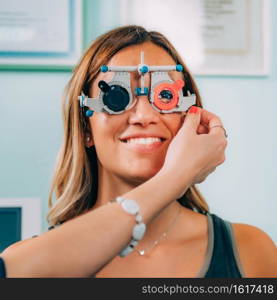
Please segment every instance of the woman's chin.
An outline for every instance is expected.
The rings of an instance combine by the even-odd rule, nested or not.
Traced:
[[[135,182],[140,183],[142,183],[148,180],[157,174],[161,168],[162,167],[155,167],[157,168],[152,168],[144,169],[140,168],[139,170],[133,170],[132,173],[130,169],[126,174],[128,174],[128,179]]]

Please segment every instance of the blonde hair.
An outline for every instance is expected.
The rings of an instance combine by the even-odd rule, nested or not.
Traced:
[[[89,131],[88,119],[84,116],[84,112],[80,108],[77,100],[82,91],[88,94],[91,85],[99,73],[101,65],[107,64],[112,57],[120,50],[129,46],[140,44],[146,42],[152,42],[167,51],[177,64],[181,64],[184,68],[184,73],[186,84],[189,83],[197,98],[197,106],[202,107],[201,98],[196,85],[191,75],[183,61],[171,43],[160,33],[152,31],[148,32],[143,27],[131,25],[133,26],[125,26],[114,29],[98,37],[86,51],[75,69],[71,78],[66,87],[63,99],[63,109],[64,139],[58,157],[48,199],[50,209],[47,218],[50,225],[55,225],[64,222],[89,210],[96,203],[98,182],[97,169],[97,159],[95,148],[87,149],[84,143],[85,133]],[[178,201],[184,206],[202,213],[208,212],[209,208],[205,200],[199,191],[195,186],[191,186],[183,196]],[[57,199],[54,204],[52,199],[54,193]]]

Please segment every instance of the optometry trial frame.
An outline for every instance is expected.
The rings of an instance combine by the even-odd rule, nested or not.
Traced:
[[[120,114],[131,108],[135,105],[138,96],[149,96],[149,100],[153,108],[161,113],[183,112],[188,110],[192,105],[196,104],[196,96],[188,87],[185,91],[187,95],[184,96],[185,82],[181,79],[173,81],[168,74],[169,71],[183,72],[183,67],[179,64],[175,65],[149,66],[144,63],[144,52],[141,52],[141,61],[139,65],[135,66],[101,66],[100,71],[104,73],[107,72],[113,72],[115,73],[112,79],[108,82],[101,80],[98,84],[100,91],[98,98],[90,98],[83,93],[78,97],[79,103],[82,108],[87,107],[88,109],[85,113],[87,117],[92,116],[94,111],[97,112],[105,112],[111,114]],[[134,71],[138,71],[141,82],[141,86],[135,88],[133,96],[130,84],[130,72]],[[144,83],[144,76],[151,71],[151,80],[150,97],[149,94],[149,90]]]

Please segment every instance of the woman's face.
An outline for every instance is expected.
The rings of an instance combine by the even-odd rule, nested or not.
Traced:
[[[152,107],[148,100],[147,96],[138,96],[135,106],[121,114],[95,113],[89,120],[92,133],[92,142],[95,146],[97,154],[99,167],[104,175],[116,176],[133,183],[141,183],[153,176],[160,170],[164,162],[168,145],[176,134],[181,125],[182,119],[182,113],[175,113],[161,114]],[[127,66],[139,64],[141,51],[144,51],[144,62],[148,65],[175,65],[174,61],[166,51],[152,43],[148,42],[140,45],[131,46],[123,49],[113,56],[108,65],[111,66]],[[110,81],[112,74],[109,72],[105,73],[100,73],[94,82],[90,94],[91,97],[98,97],[100,91],[98,87],[98,81],[103,80]],[[136,87],[140,87],[140,78],[137,72],[131,72],[131,86],[132,92]],[[177,72],[171,72],[170,75],[173,80],[182,79],[182,74]],[[145,77],[145,87],[150,88],[151,75],[147,74]]]

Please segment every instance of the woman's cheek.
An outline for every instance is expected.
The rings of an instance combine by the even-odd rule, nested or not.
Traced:
[[[178,131],[181,127],[183,123],[184,118],[183,117],[182,113],[171,113],[173,114],[168,114],[168,117],[166,117],[165,122],[166,123],[168,128],[174,137],[176,135]]]

